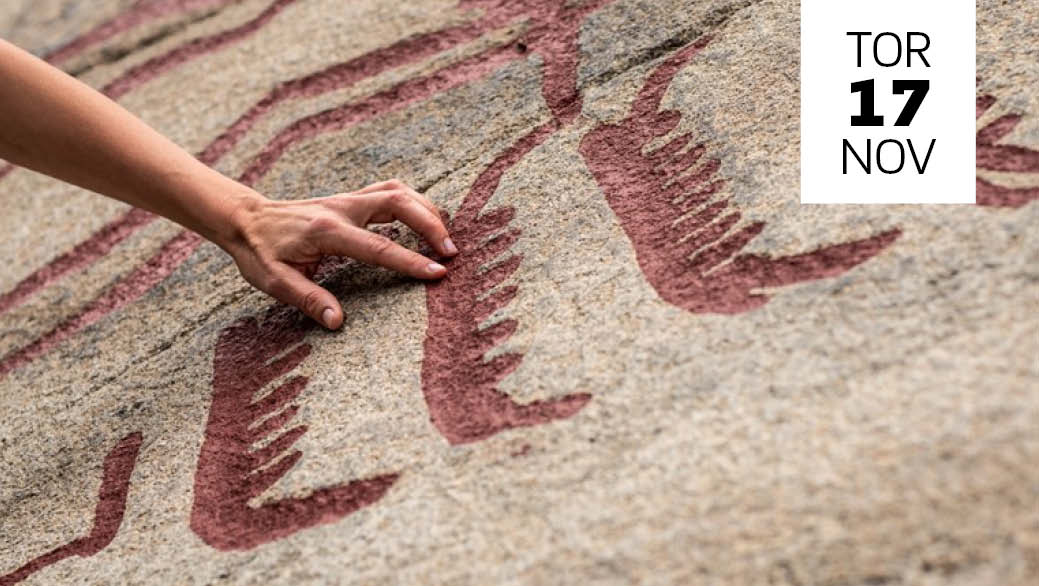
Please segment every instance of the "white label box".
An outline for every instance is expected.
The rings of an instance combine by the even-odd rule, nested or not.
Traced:
[[[975,204],[976,6],[974,0],[802,0],[801,75],[801,204]]]

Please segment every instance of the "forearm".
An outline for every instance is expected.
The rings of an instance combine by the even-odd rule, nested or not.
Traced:
[[[427,280],[445,276],[446,267],[365,228],[371,223],[401,221],[415,229],[444,257],[458,254],[436,207],[428,199],[399,181],[382,182],[350,194],[292,202],[275,202],[205,166],[112,101],[82,83],[0,39],[0,158],[165,216],[211,240],[231,254],[243,276],[256,287],[300,309],[329,328],[339,328],[343,321],[342,309],[334,295],[310,280],[324,254],[352,257]]]
[[[0,40],[0,158],[167,217],[224,246],[236,238],[236,228],[230,223],[234,210],[246,203],[262,198],[252,190],[210,169],[102,94],[12,45]]]

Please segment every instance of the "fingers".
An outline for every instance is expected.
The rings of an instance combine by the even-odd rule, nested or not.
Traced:
[[[407,194],[399,191],[377,192],[361,196],[366,202],[371,221],[377,223],[390,222],[399,220],[423,237],[442,256],[453,256],[458,252],[441,217]]]
[[[355,193],[364,194],[376,192],[403,191],[407,194],[416,199],[436,215],[439,215],[439,211],[429,198],[418,192],[406,183],[397,179],[392,179],[387,181],[376,183],[368,186]]]
[[[318,246],[327,254],[351,257],[368,264],[384,267],[420,279],[435,279],[443,277],[446,273],[445,267],[416,252],[404,247],[385,236],[354,226],[344,225],[337,230],[325,232],[318,236]]]
[[[452,241],[438,209],[430,200],[396,179],[368,186],[352,196],[342,196],[349,199],[350,207],[363,200],[368,222],[380,223],[400,220],[422,236],[437,252],[445,256],[453,256],[459,251]]]
[[[264,288],[265,292],[282,302],[296,307],[310,317],[330,330],[338,329],[343,324],[343,311],[335,296],[309,279],[299,272],[287,266],[281,266],[273,271]]]

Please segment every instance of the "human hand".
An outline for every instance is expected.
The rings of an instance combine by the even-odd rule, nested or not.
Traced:
[[[430,200],[401,181],[391,180],[368,186],[356,192],[300,201],[274,201],[255,194],[236,207],[231,216],[233,235],[227,242],[219,243],[234,259],[242,275],[250,284],[283,302],[294,306],[329,329],[338,329],[343,321],[343,311],[335,296],[311,280],[322,258],[327,255],[350,257],[372,265],[382,266],[419,279],[437,279],[447,274],[444,266],[381,235],[367,230],[366,225],[399,220],[417,232],[440,254],[447,257],[458,254],[437,209]]]

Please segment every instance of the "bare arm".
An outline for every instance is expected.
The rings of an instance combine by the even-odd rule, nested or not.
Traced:
[[[271,200],[203,164],[102,94],[7,42],[0,40],[0,158],[167,217],[211,240],[233,256],[243,276],[254,286],[300,309],[329,328],[338,328],[343,322],[342,309],[333,295],[308,279],[317,263],[326,254],[352,257],[426,279],[443,277],[447,270],[432,260],[365,230],[366,224],[401,220],[422,235],[438,253],[449,256],[457,252],[435,207],[428,199],[396,180],[377,184],[354,193],[303,201],[280,202]]]

